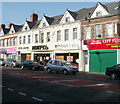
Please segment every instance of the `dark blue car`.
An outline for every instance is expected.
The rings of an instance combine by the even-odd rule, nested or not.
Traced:
[[[43,71],[44,70],[44,66],[42,65],[38,62],[30,60],[27,60],[21,63],[21,67],[22,69],[27,68],[27,69],[38,70],[36,69]]]

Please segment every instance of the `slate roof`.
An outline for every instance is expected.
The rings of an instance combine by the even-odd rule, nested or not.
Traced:
[[[7,28],[3,28],[4,35],[5,34],[6,34],[11,30]]]
[[[15,32],[17,32],[24,26],[20,25],[14,25],[13,23],[13,25]]]

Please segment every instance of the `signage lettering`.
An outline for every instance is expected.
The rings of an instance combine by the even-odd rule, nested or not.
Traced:
[[[43,50],[41,49],[46,50],[50,49],[46,46],[48,45],[41,45],[37,46],[32,46],[32,50]]]

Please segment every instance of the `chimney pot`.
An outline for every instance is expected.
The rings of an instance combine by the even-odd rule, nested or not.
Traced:
[[[9,24],[8,25],[9,30],[13,24],[14,23],[11,23]]]
[[[5,28],[5,24],[1,24],[1,28]]]
[[[38,21],[38,15],[34,13],[30,15],[30,21],[33,22]]]

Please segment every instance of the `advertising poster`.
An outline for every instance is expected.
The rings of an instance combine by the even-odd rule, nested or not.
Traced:
[[[64,60],[64,56],[56,56],[55,59]]]
[[[67,61],[69,62],[73,62],[73,56],[67,56]]]

